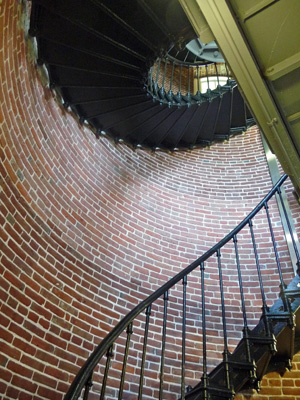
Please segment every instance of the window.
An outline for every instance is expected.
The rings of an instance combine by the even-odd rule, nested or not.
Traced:
[[[221,86],[225,85],[227,83],[227,79],[229,79],[225,76],[218,76],[220,77],[214,76],[210,76],[208,77],[201,77],[199,80],[199,89],[201,93],[206,93],[207,89],[213,90],[217,88],[218,84]],[[194,84],[195,92],[199,91],[198,90],[198,86],[197,79],[195,79]]]

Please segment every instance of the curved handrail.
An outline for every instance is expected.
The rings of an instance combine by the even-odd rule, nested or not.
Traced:
[[[74,379],[65,397],[65,400],[74,400],[78,398],[87,380],[88,380],[97,364],[105,353],[109,350],[112,345],[119,336],[140,313],[148,307],[156,300],[172,287],[204,262],[238,234],[266,204],[275,193],[278,192],[278,189],[288,177],[287,175],[283,175],[270,191],[256,207],[249,213],[247,217],[226,236],[203,255],[201,256],[187,267],[172,278],[139,304],[120,321],[115,327],[102,341],[87,360]]]
[[[169,107],[174,106],[190,106],[194,104],[199,105],[204,102],[210,101],[216,97],[220,97],[224,93],[233,89],[236,84],[228,67],[225,62],[208,61],[194,54],[192,60],[189,59],[190,51],[186,48],[183,59],[179,59],[167,52],[164,56],[158,57],[149,70],[146,78],[144,84],[147,91],[152,97],[154,101],[158,101],[162,104],[168,104]],[[200,78],[207,78],[207,90],[200,90]],[[210,76],[216,78],[218,84],[212,87],[209,80]],[[220,82],[220,78],[227,78],[226,83]],[[195,79],[198,87],[193,89]],[[175,85],[178,90],[176,94],[173,89]]]

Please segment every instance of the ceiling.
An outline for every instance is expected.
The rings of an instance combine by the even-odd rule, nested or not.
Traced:
[[[297,194],[300,198],[300,44],[300,0],[179,0],[194,29],[201,39],[201,33],[209,27],[233,73],[244,96],[255,118],[271,148],[279,160],[284,170],[290,177],[296,189]]]

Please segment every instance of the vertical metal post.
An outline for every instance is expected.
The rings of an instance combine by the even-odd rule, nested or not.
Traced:
[[[155,83],[154,87],[157,92],[158,83],[159,73],[160,71],[161,59],[160,57],[157,65],[156,77],[155,82]]]
[[[144,380],[144,371],[145,367],[146,353],[148,336],[149,324],[151,312],[151,305],[149,305],[146,309],[146,318],[144,335],[143,348],[142,358],[140,375],[139,390],[138,396],[138,400],[142,400],[142,396]]]
[[[242,279],[240,266],[238,248],[237,243],[237,239],[236,235],[233,236],[234,248],[235,246],[236,261],[238,274],[238,278],[241,298],[242,310],[244,325],[243,329],[243,333],[245,341],[246,349],[246,353],[247,361],[251,364],[253,364],[253,369],[250,370],[250,378],[253,383],[254,383],[256,379],[255,368],[251,355],[249,339],[249,330],[247,322],[247,318],[245,304]]]
[[[238,275],[239,285],[241,297],[242,311],[243,315],[244,327],[246,329],[248,329],[246,312],[244,296],[243,289],[242,279],[240,267],[239,256],[237,244],[237,238],[235,234],[233,237],[233,240],[235,248],[236,260]]]
[[[204,272],[205,268],[204,267],[204,263],[202,262],[200,266],[201,276],[201,284],[202,306],[202,320],[203,342],[203,374],[202,378],[203,386],[203,395],[204,400],[208,400],[208,384],[207,363],[207,356],[206,335],[206,325],[205,304],[205,291]]]
[[[92,372],[85,384],[84,394],[83,396],[83,400],[88,400],[90,390],[93,385],[93,374]]]
[[[258,255],[253,228],[253,223],[251,219],[250,219],[248,223],[250,230],[252,242],[252,244],[255,256],[256,264],[258,275],[260,288],[263,306],[262,305],[263,315],[266,315],[268,308],[266,302],[265,294],[264,291],[262,277],[261,272]],[[266,327],[269,331],[269,327],[270,326]]]
[[[150,69],[149,73],[149,77],[148,86],[150,86],[151,93],[153,93],[153,77],[154,67],[153,65]]]
[[[279,275],[280,279],[281,297],[284,306],[284,310],[290,313],[290,314],[292,318],[292,315],[289,301],[288,300],[285,293],[285,290],[287,286],[284,282],[280,263],[279,258],[277,247],[271,221],[267,202],[265,202],[264,205],[266,212],[270,232],[273,246],[277,265]],[[293,326],[293,322],[291,318],[290,323]]]
[[[215,62],[214,64],[216,72],[217,79],[218,85],[219,86],[220,86],[219,77],[217,66],[217,65]]]
[[[166,57],[165,61],[164,70],[162,82],[161,92],[164,92],[165,91],[164,87],[166,74],[168,59]]]
[[[185,275],[182,282],[183,286],[183,307],[182,328],[182,355],[181,376],[181,399],[184,400],[185,398],[185,356],[186,336],[186,292],[187,280],[187,276]]]
[[[123,396],[123,392],[125,377],[127,362],[129,350],[130,340],[131,336],[133,332],[132,325],[133,327],[132,321],[128,326],[126,331],[127,335],[123,362],[122,371],[119,390],[118,400],[122,400]]]
[[[285,218],[288,228],[290,236],[294,250],[296,258],[297,272],[300,276],[300,260],[298,248],[296,243],[294,235],[295,233],[292,228],[291,224],[290,219],[288,216],[287,210],[282,197],[281,188],[279,187],[278,186],[277,190],[280,200],[281,204],[284,214]]]
[[[225,62],[225,66],[227,78],[228,80],[230,76],[227,66],[227,65]]]
[[[188,90],[187,95],[190,96],[190,66],[188,66]]]
[[[228,343],[227,332],[226,317],[225,304],[224,295],[223,280],[222,276],[221,259],[221,253],[219,248],[217,251],[218,264],[219,278],[220,291],[221,297],[222,316],[222,320],[224,339],[224,346],[223,359],[225,366],[225,378],[227,389],[231,389],[231,386],[229,370],[229,360]]]
[[[182,63],[180,66],[180,70],[179,74],[180,72],[179,81],[179,92],[178,92],[180,96],[181,92],[181,88],[182,78]]]
[[[264,290],[263,283],[259,261],[259,259],[255,239],[252,220],[250,219],[248,223],[249,225],[251,236],[253,249],[254,251],[257,270],[258,275],[261,294],[262,300],[262,317],[264,322],[266,334],[267,337],[271,338],[274,336],[273,335],[271,331],[269,323],[268,316],[269,309],[267,305]],[[276,352],[275,337],[274,340],[270,345],[271,352],[274,353]]]
[[[273,230],[270,216],[269,211],[269,207],[267,202],[265,202],[264,205],[266,212],[268,223],[271,236],[273,247],[275,255],[280,281],[281,288],[283,291],[286,287],[286,286],[283,279],[281,267],[276,243],[274,234]]]
[[[104,400],[105,396],[106,387],[107,383],[109,369],[111,364],[111,359],[113,356],[113,345],[111,345],[106,354],[107,358],[105,370],[103,378],[102,387],[101,389],[100,400]]]
[[[175,64],[175,63],[173,60],[172,69],[170,81],[170,84],[169,93],[172,93],[172,88],[174,76]]]
[[[163,394],[164,373],[165,357],[166,334],[167,315],[168,295],[168,291],[166,291],[164,295],[164,311],[163,322],[162,341],[161,358],[161,362],[160,381],[159,400],[162,400]]]
[[[206,75],[207,79],[208,91],[210,89],[209,80],[208,72],[207,63],[205,66],[206,70]]]

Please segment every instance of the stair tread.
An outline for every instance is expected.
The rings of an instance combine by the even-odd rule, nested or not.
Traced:
[[[276,354],[272,356],[268,343],[259,344],[258,337],[262,334],[265,338],[265,325],[262,317],[254,329],[250,331],[250,336],[252,335],[255,339],[251,347],[251,353],[255,362],[257,379],[261,380],[265,373],[278,369],[279,363],[284,369],[291,357],[289,349],[290,344],[286,336],[286,329],[290,329],[288,320],[284,312],[284,319],[279,318],[276,322],[276,314],[280,314],[280,310],[283,304],[282,299],[278,298],[271,308],[269,312],[274,320],[273,327],[274,332],[277,342],[277,350]],[[253,387],[249,382],[249,376],[245,373],[248,371],[237,364],[233,372],[234,384],[234,388],[235,392],[239,392],[242,388]],[[224,362],[221,362],[208,376],[210,383],[214,386],[220,386],[225,385]],[[229,357],[229,360],[238,361],[245,361],[245,339],[242,339],[234,351]],[[297,274],[286,289],[292,293],[300,293],[300,288],[296,285],[300,284],[300,278]],[[190,400],[194,398],[201,399],[201,396],[197,397],[201,391],[202,382],[195,386],[187,397]],[[291,305],[291,311],[300,317],[300,297],[295,297]],[[275,364],[274,369],[271,365]]]

